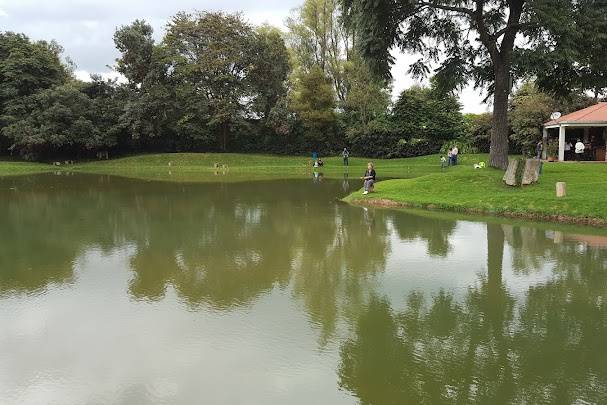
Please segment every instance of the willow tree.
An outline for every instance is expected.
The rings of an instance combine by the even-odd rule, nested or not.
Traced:
[[[512,86],[513,68],[517,49],[517,38],[519,34],[530,36],[537,33],[544,10],[550,5],[548,0],[378,0],[374,1],[354,0],[342,0],[345,7],[355,16],[361,50],[378,73],[389,76],[389,69],[395,60],[391,52],[393,46],[405,51],[422,54],[422,57],[410,67],[410,72],[418,78],[429,74],[432,65],[438,64],[435,73],[438,83],[446,89],[456,89],[473,80],[476,87],[485,87],[493,97],[493,129],[491,137],[490,166],[505,168],[508,162],[508,101]]]

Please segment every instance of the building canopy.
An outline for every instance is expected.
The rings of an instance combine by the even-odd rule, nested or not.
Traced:
[[[557,127],[562,125],[573,126],[607,126],[607,102],[601,102],[591,106],[565,115],[555,120],[552,120],[544,124],[545,127]]]
[[[558,158],[561,162],[565,160],[567,150],[566,145],[567,129],[576,130],[584,129],[583,141],[586,145],[586,155],[584,160],[607,161],[606,147],[607,139],[607,102],[601,102],[589,107],[561,116],[560,118],[549,121],[544,124],[544,157],[546,157],[546,145],[549,129],[558,128]],[[595,135],[589,136],[591,128]]]

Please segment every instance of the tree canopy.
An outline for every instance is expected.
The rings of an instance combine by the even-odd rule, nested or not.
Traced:
[[[599,100],[605,95],[606,15],[604,3],[590,0],[573,2],[540,0],[493,1],[357,0],[303,0],[286,21],[286,32],[268,25],[254,26],[242,15],[219,12],[178,13],[169,20],[163,37],[157,40],[150,24],[140,19],[116,29],[113,40],[120,55],[113,67],[120,80],[105,80],[97,75],[84,82],[73,77],[74,65],[63,55],[61,46],[55,42],[33,41],[21,34],[0,31],[0,154],[10,154],[31,160],[78,159],[100,155],[152,152],[198,151],[266,152],[308,154],[313,148],[324,155],[349,147],[353,154],[377,157],[404,157],[436,153],[457,142],[461,151],[489,151],[492,166],[505,166],[510,145],[517,152],[527,150],[537,136],[539,123],[551,108],[563,110]],[[414,78],[430,75],[430,86],[414,85],[391,98],[392,87],[389,75],[394,47],[422,55],[409,69]],[[456,92],[469,80],[493,94],[493,113],[464,118]],[[534,91],[520,83],[522,79],[534,81]],[[589,91],[594,96],[591,101],[583,95]]]
[[[410,73],[419,77],[429,74],[433,66],[437,84],[444,92],[459,88],[472,79],[477,87],[485,87],[493,97],[493,117],[491,141],[490,164],[496,167],[505,168],[508,162],[508,102],[512,85],[518,74],[526,74],[539,66],[531,64],[540,55],[545,55],[547,50],[556,51],[561,61],[566,51],[576,47],[567,38],[566,34],[572,31],[585,32],[578,27],[565,29],[562,35],[557,35],[564,20],[569,28],[570,11],[576,21],[584,21],[589,27],[595,22],[600,23],[590,29],[594,38],[599,39],[602,25],[600,21],[604,17],[607,6],[599,2],[550,1],[546,0],[469,0],[465,1],[387,0],[370,1],[356,0],[342,0],[343,6],[353,13],[360,39],[359,44],[362,53],[378,73],[388,77],[394,58],[390,52],[395,46],[407,52],[419,53],[422,57],[410,66]],[[584,55],[588,52],[580,52],[573,58],[580,63],[577,71],[590,70],[568,84],[578,84],[582,87],[588,87],[587,81],[594,83],[604,75],[592,69],[602,69],[596,64],[584,63]],[[551,76],[548,69],[537,69],[534,74]],[[588,7],[593,8],[596,15],[592,16]],[[525,42],[517,41],[517,38],[526,38]],[[548,68],[556,67],[553,62]]]

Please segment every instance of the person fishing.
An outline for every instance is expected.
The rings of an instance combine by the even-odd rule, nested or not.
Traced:
[[[364,190],[363,194],[365,195],[368,194],[373,191],[376,178],[376,172],[374,169],[374,165],[371,161],[370,163],[369,161],[365,175],[360,178],[364,180]]]
[[[345,146],[342,153],[343,161],[344,166],[349,166],[349,152]]]

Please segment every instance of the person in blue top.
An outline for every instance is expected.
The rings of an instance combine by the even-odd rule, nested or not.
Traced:
[[[365,195],[368,194],[373,191],[376,178],[376,173],[374,169],[374,166],[372,162],[369,162],[365,174],[361,179],[365,180],[364,181],[364,190],[363,194]]]

